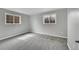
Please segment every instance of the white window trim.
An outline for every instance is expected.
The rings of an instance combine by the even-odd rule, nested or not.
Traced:
[[[5,13],[5,24],[21,24],[21,16],[19,15],[11,14],[9,13]],[[19,23],[13,23],[15,22],[11,23],[6,23],[6,15],[12,15],[14,19],[14,16],[19,16],[20,20],[19,18]]]
[[[56,17],[57,17],[56,13],[54,14],[49,14],[43,16],[43,24],[56,24],[57,23],[56,19],[57,21]],[[53,16],[54,15],[55,17],[55,23],[52,23],[48,22],[50,23],[45,23],[45,16]],[[50,20],[49,19],[49,21],[50,21]]]

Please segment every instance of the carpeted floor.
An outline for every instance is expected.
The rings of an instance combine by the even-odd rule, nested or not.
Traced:
[[[24,35],[13,38],[9,39],[1,40],[0,43],[0,50],[68,50],[67,41],[67,39],[65,38],[54,37],[46,35],[38,34],[34,33],[30,33],[25,35]]]

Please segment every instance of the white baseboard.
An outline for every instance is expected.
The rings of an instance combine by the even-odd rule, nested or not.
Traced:
[[[19,33],[14,35],[4,36],[6,37],[1,37],[0,40],[3,40],[11,38],[22,35],[29,33],[31,32],[25,32],[23,33]]]
[[[34,33],[43,34],[53,36],[57,37],[66,38],[67,40],[67,37],[56,35],[49,34],[45,33],[34,32]]]

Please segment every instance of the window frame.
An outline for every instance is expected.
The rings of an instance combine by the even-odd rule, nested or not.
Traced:
[[[21,24],[21,16],[19,15],[12,14],[8,13],[5,13],[5,24]],[[9,15],[13,16],[13,23],[8,23],[6,22],[7,20],[6,16]],[[15,23],[14,20],[14,16],[18,16],[19,18],[19,23]]]
[[[49,14],[43,15],[43,24],[56,24],[57,22],[56,21],[56,17],[57,17],[56,13],[52,14]],[[49,17],[52,16],[55,18],[55,23],[51,23],[50,20],[51,19],[47,19],[49,20],[49,23],[45,23],[45,17]]]

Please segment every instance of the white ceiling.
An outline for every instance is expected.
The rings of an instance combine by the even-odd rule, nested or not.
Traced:
[[[6,9],[17,12],[29,15],[32,15],[44,12],[53,11],[59,9],[57,8],[6,8]]]

